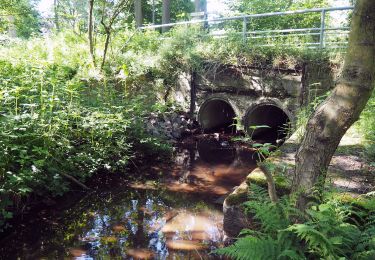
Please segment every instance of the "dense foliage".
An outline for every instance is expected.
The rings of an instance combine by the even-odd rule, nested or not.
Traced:
[[[129,159],[139,153],[152,155],[155,151],[168,150],[168,144],[163,144],[146,134],[144,130],[143,120],[152,111],[159,109],[152,87],[144,91],[134,91],[130,94],[125,81],[111,76],[99,75],[93,76],[87,52],[83,51],[85,42],[68,34],[64,34],[57,37],[20,42],[12,47],[0,49],[0,148],[2,152],[0,156],[0,168],[1,224],[13,215],[8,210],[13,203],[22,201],[28,194],[43,195],[57,195],[67,191],[72,179],[71,177],[82,182],[87,178],[100,171],[119,173],[127,166]],[[43,48],[48,43],[49,49]]]
[[[194,4],[192,1],[188,0],[173,0],[175,1],[171,1],[171,5],[170,9],[171,13],[171,22],[175,22],[188,19],[190,15],[190,13],[194,12]],[[144,1],[142,5],[143,8],[144,24],[152,24],[152,11],[153,7],[152,4],[153,0],[147,0],[149,1]],[[162,6],[162,0],[154,0],[155,24],[160,24],[161,22]]]
[[[76,0],[58,0],[54,10],[54,15],[55,23],[57,23],[58,28],[68,28],[78,33],[80,33],[87,30],[88,10],[88,1]],[[171,21],[186,20],[189,16],[190,13],[194,11],[194,4],[189,0],[171,1],[170,11]],[[146,24],[151,24],[153,15],[153,1],[154,3],[154,9],[155,23],[160,25],[162,14],[162,1],[158,0],[150,1],[142,1],[143,23]],[[117,20],[114,26],[120,31],[125,28],[134,26],[134,6],[133,1],[126,1],[126,7],[121,14],[121,19]],[[103,13],[103,6],[106,6],[107,11],[112,9],[114,5],[121,1],[113,0],[96,0],[94,7],[94,17],[98,25],[99,24]],[[97,30],[102,30],[99,26]]]
[[[10,30],[15,32],[17,36],[27,38],[34,34],[38,34],[40,31],[40,25],[41,23],[39,15],[35,7],[37,1],[19,0],[2,0],[0,3],[0,33],[4,33]]]
[[[375,211],[373,199],[359,206],[355,203],[345,203],[333,197],[327,198],[320,204],[314,205],[304,213],[300,212],[294,208],[293,198],[283,197],[276,203],[270,202],[267,191],[255,185],[252,185],[249,201],[245,203],[245,209],[251,216],[257,228],[253,230],[243,230],[235,243],[228,247],[217,250],[217,252],[235,259],[250,259],[254,260],[261,259],[373,259],[375,255]],[[297,219],[299,223],[295,224]]]
[[[243,14],[256,14],[274,12],[282,12],[288,10],[301,10],[328,6],[328,2],[325,0],[297,1],[291,1],[279,0],[273,1],[251,0],[244,0],[239,1],[227,1],[233,11]],[[249,23],[249,27],[253,30],[270,30],[290,28],[320,28],[320,19],[321,21],[320,13],[310,13],[312,14],[286,16],[270,17],[256,19],[252,19]]]

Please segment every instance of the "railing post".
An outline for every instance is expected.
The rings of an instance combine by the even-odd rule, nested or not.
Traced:
[[[243,31],[242,33],[243,39],[244,44],[246,41],[247,35],[246,37],[247,31],[247,19],[245,16],[243,19]]]
[[[320,37],[320,48],[324,48],[325,46],[325,42],[324,44],[325,38],[324,40],[325,36],[324,38],[325,34],[324,36],[325,30],[325,19],[326,11],[324,8],[321,13],[321,20]]]

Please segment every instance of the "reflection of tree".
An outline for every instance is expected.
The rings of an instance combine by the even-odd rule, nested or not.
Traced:
[[[191,179],[190,173],[193,171],[195,163],[195,149],[183,149],[183,150],[174,156],[179,157],[181,162],[182,160],[181,169],[182,176],[180,176],[179,181],[182,183],[190,183],[194,181],[194,180]]]
[[[75,201],[69,210],[58,214],[59,218],[48,215],[51,220],[18,232],[13,241],[8,241],[9,248],[14,248],[14,252],[8,253],[12,256],[27,256],[33,259],[45,258],[50,259],[62,259],[69,254],[69,250],[86,251],[86,254],[98,259],[124,257],[127,249],[138,248],[149,248],[158,252],[159,256],[166,256],[168,250],[165,244],[165,238],[159,234],[164,224],[169,220],[168,216],[171,215],[171,208],[193,208],[196,204],[196,198],[185,194],[178,194],[164,190],[152,191],[147,190],[137,191],[126,188],[125,190],[108,192],[94,193],[79,201]],[[187,153],[188,161],[195,160],[194,153]],[[137,201],[137,205],[133,209],[132,200]],[[186,167],[192,167],[190,161]],[[131,227],[136,227],[133,234]],[[29,235],[22,235],[24,231]],[[13,259],[13,257],[8,257],[4,259]],[[155,245],[161,244],[161,248]]]
[[[66,233],[65,237],[70,238],[70,239],[64,241],[66,242],[65,246],[79,246],[83,241],[91,245],[90,253],[96,256],[119,256],[123,251],[124,241],[128,238],[129,229],[124,229],[119,232],[112,229],[115,225],[123,221],[124,212],[130,211],[131,207],[128,203],[134,195],[132,192],[125,192],[113,197],[113,193],[103,194],[97,194],[82,201],[70,212],[69,217],[65,222],[70,223],[65,231]]]
[[[144,224],[146,205],[146,198],[144,195],[139,197],[136,211],[134,211],[132,218],[135,219],[135,224],[137,225],[137,229],[134,235],[130,234],[129,239],[131,242],[132,240],[133,247],[145,247],[147,246],[146,241],[146,236],[144,230]]]

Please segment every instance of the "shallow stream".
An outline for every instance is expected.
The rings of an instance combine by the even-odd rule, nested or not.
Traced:
[[[75,199],[65,198],[65,202],[52,202],[50,208],[44,209],[35,216],[21,221],[13,227],[12,232],[0,241],[0,259],[153,259],[219,259],[209,252],[223,245],[223,226],[222,203],[225,196],[244,180],[245,176],[255,167],[251,152],[244,148],[231,146],[228,142],[204,139],[200,141],[176,147],[172,161],[160,164],[136,166],[137,175],[147,175],[155,177],[142,180],[113,182],[99,190],[88,193]]]

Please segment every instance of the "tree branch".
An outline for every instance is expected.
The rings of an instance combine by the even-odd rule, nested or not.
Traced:
[[[267,182],[268,187],[268,191],[270,199],[273,203],[276,203],[278,201],[278,197],[276,192],[275,183],[272,174],[269,170],[266,164],[266,162],[261,162],[257,164],[259,165],[258,166],[262,171],[265,175]]]

